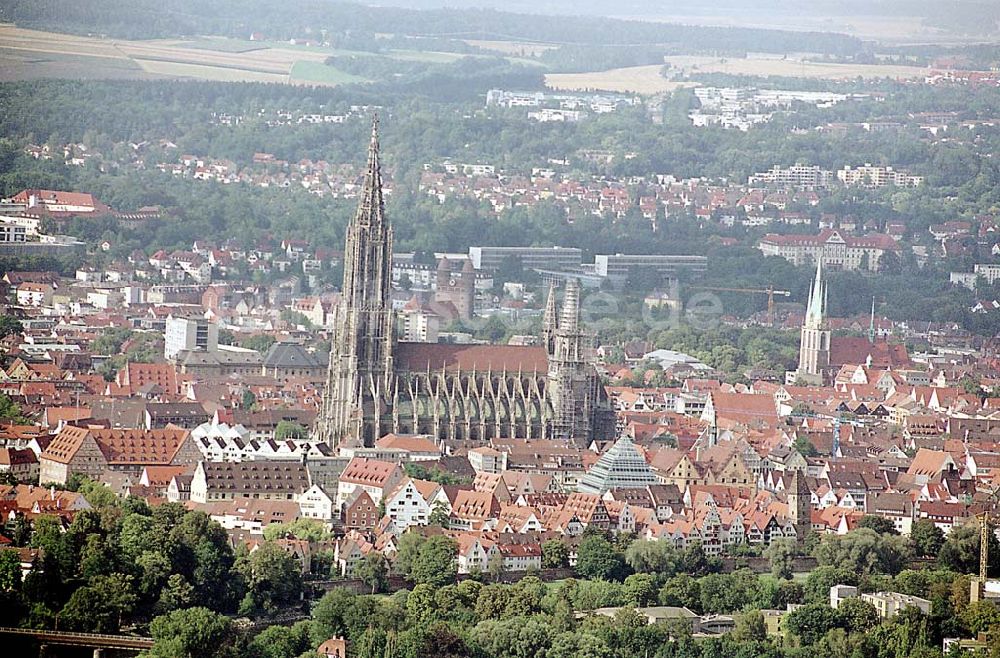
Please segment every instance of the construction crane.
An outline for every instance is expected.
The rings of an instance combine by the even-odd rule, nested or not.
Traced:
[[[752,294],[767,294],[767,318],[768,326],[774,326],[775,312],[774,296],[777,295],[788,297],[792,294],[790,291],[774,289],[773,285],[769,285],[766,289],[753,289],[729,287],[695,286],[692,289],[726,292],[740,292]]]

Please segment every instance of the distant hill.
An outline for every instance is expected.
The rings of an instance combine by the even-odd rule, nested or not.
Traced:
[[[0,0],[0,20],[26,27],[76,33],[97,33],[119,38],[164,38],[205,34],[244,37],[256,32],[272,39],[315,37],[323,33],[399,34],[415,36],[536,41],[560,44],[632,45],[643,44],[667,44],[688,52],[716,51],[725,52],[755,51],[774,52],[809,51],[848,56],[865,48],[860,40],[842,34],[717,27],[689,27],[651,22],[612,20],[593,16],[600,4],[593,0],[583,0],[578,10],[590,16],[564,16],[548,18],[486,9],[487,0],[416,0],[393,0],[382,5],[405,4],[407,8],[314,0],[213,0],[209,3],[202,0]],[[562,0],[544,0],[538,5],[517,0],[513,3],[493,2],[527,11],[578,11]],[[479,8],[415,10],[410,7],[474,3]],[[625,13],[642,5],[638,0],[627,0],[614,6]]]
[[[612,3],[605,0],[409,0],[373,0],[373,4],[385,6],[402,5],[415,9],[437,9],[453,7],[499,10],[539,14],[605,16],[647,18],[670,20],[672,16],[686,18],[700,17],[707,22],[715,18],[730,23],[743,19],[755,25],[790,26],[798,17],[813,24],[826,17],[842,18],[871,17],[913,18],[927,27],[959,34],[978,34],[995,36],[1000,20],[1000,4],[992,0],[715,0],[703,3],[692,3],[686,0],[618,0]]]

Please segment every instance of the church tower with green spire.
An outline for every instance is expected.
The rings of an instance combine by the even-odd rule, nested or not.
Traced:
[[[805,320],[801,329],[800,339],[799,365],[794,377],[795,383],[801,385],[823,385],[824,377],[830,365],[831,332],[826,321],[827,293],[827,285],[823,278],[823,269],[822,256],[818,259],[815,278],[811,286],[806,312]]]

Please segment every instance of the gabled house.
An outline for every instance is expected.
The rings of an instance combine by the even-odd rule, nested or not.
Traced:
[[[340,516],[343,527],[349,531],[354,530],[363,533],[369,532],[375,528],[380,518],[378,506],[371,498],[367,492],[361,489],[356,489],[342,505]]]
[[[441,504],[441,486],[434,482],[405,477],[391,492],[387,493],[384,499],[385,515],[392,520],[396,532],[401,533],[413,526],[419,526],[428,525],[435,503]],[[447,498],[443,498],[446,504]]]
[[[354,456],[341,473],[337,490],[337,503],[342,506],[356,489],[361,489],[367,492],[376,505],[382,501],[384,494],[393,488],[404,476],[403,469],[394,463]]]

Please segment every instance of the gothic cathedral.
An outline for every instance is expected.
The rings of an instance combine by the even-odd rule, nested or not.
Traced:
[[[492,438],[563,438],[587,445],[591,440],[614,438],[614,414],[594,366],[593,338],[581,329],[578,282],[567,283],[562,306],[558,309],[554,287],[550,290],[543,322],[542,347],[410,343],[398,341],[396,319],[391,300],[392,229],[385,215],[379,157],[378,122],[374,119],[363,190],[355,216],[347,228],[342,293],[336,309],[327,381],[314,435],[335,448],[341,445],[369,446],[386,433],[431,434],[441,441],[487,442]],[[472,272],[463,273],[471,282]]]

